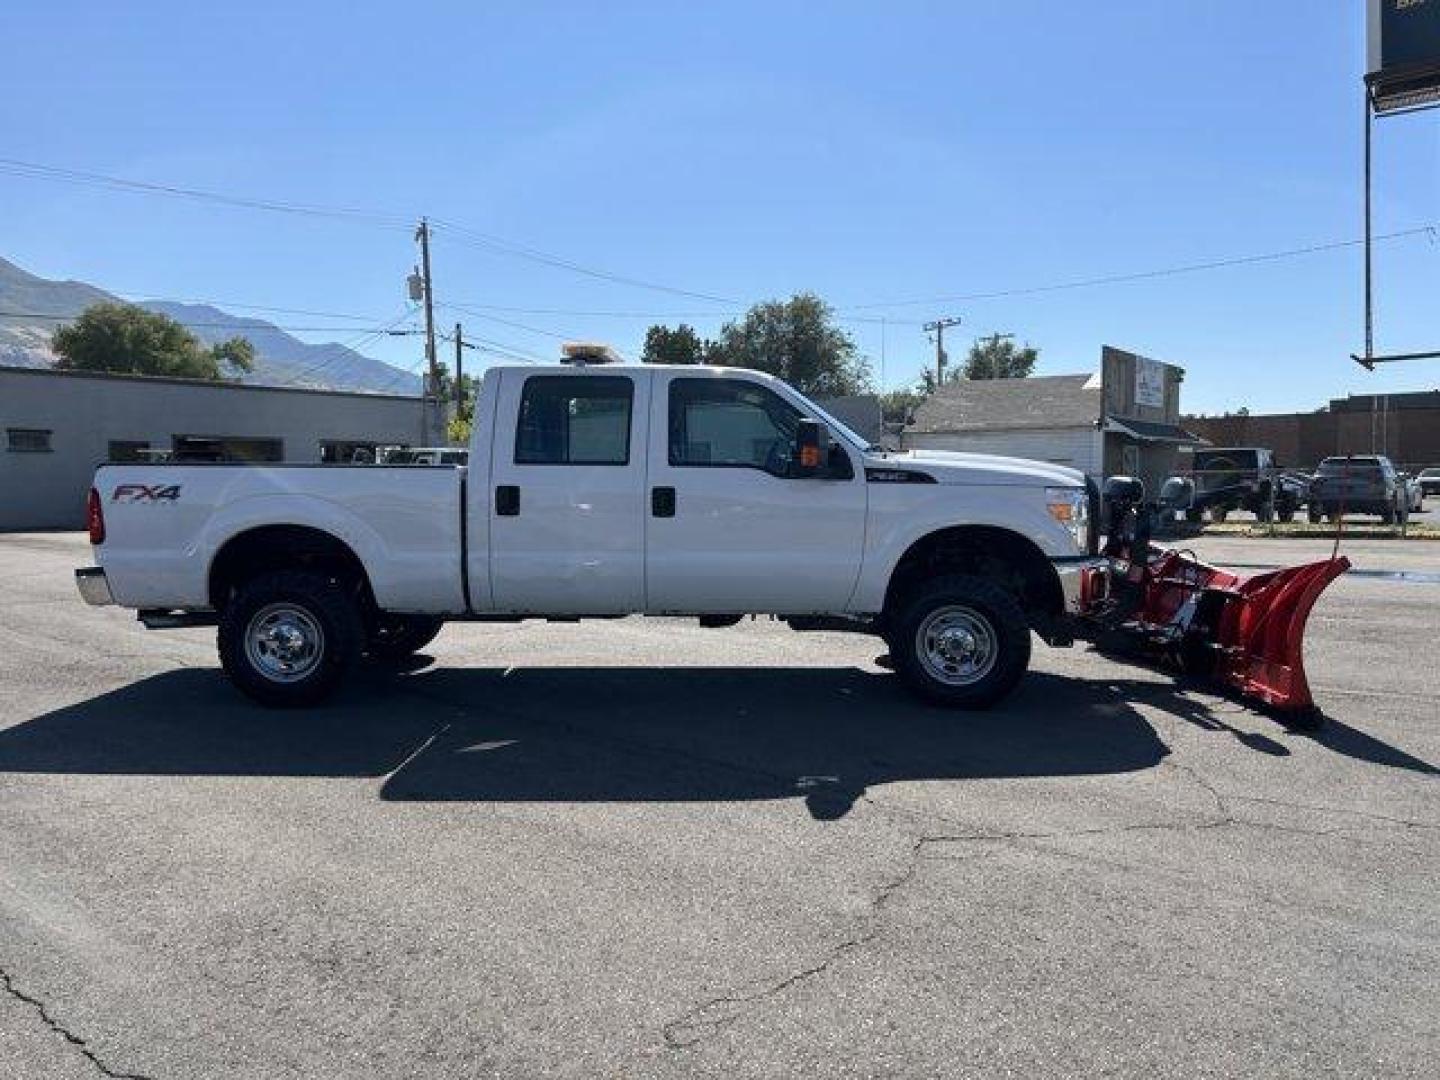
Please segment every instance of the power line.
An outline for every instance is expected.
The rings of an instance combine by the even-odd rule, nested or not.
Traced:
[[[470,308],[469,306],[452,302],[443,302],[439,306],[452,309],[479,318],[526,332],[549,337],[564,341],[577,339],[580,335],[536,327]]]
[[[690,310],[668,311],[602,310],[515,306],[466,302],[462,305],[452,302],[452,306],[462,307],[467,313],[484,317],[483,312],[499,312],[519,314],[551,315],[578,318],[609,318],[666,321],[673,320],[715,318],[741,318],[747,313],[741,310],[715,311]],[[869,316],[848,316],[836,312],[837,321],[866,324],[896,326],[922,326],[921,321]]]
[[[348,207],[337,207],[246,197],[164,183],[150,182],[14,159],[0,158],[0,174],[35,180],[58,182],[145,194],[175,197],[238,208],[349,221],[386,227],[409,227],[414,218]],[[450,233],[460,242],[613,283],[711,302],[734,305],[740,301],[644,280],[585,265],[477,230],[451,220],[432,218],[431,223]]]
[[[448,231],[459,241],[489,250],[500,252],[593,278],[627,286],[726,305],[741,304],[738,300],[685,289],[618,274],[610,271],[587,266],[531,248],[516,244],[445,219],[432,219],[442,232]]]
[[[224,329],[245,330],[272,329],[290,333],[317,333],[328,332],[353,335],[358,329],[353,326],[303,326],[281,325],[256,320],[245,322],[200,322],[171,319],[176,323],[189,329]],[[28,319],[61,322],[75,321],[79,316],[75,314],[57,314],[26,312],[0,311],[0,318]]]
[[[1174,266],[1152,270],[1104,276],[1039,286],[968,294],[958,294],[852,305],[839,310],[868,310],[945,303],[969,302],[1046,293],[1112,284],[1127,283],[1231,267],[1261,263],[1360,246],[1364,239],[1351,239],[1277,251]],[[1432,224],[1401,230],[1375,237],[1378,242],[1428,234],[1433,241],[1437,235],[1437,227]]]
[[[407,225],[407,220],[399,217],[356,208],[327,206],[244,197],[168,184],[144,181],[5,158],[0,158],[0,174],[30,179],[62,182],[86,186],[170,196],[240,208],[306,216],[355,221],[392,227]]]

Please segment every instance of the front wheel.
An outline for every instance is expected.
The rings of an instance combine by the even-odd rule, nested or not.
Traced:
[[[1211,520],[1216,523],[1224,523],[1228,516],[1228,508],[1221,506],[1211,507],[1210,514]]]
[[[244,694],[269,707],[298,707],[316,704],[330,694],[355,658],[364,635],[355,598],[342,582],[315,572],[283,571],[260,575],[243,585],[225,608],[218,627],[218,649],[223,670]]]
[[[1024,614],[1012,594],[989,580],[971,575],[946,575],[918,587],[901,605],[889,638],[896,669],[915,693],[933,703],[960,708],[985,708],[1006,696],[1015,686],[1028,668],[1031,646],[1030,631]]]

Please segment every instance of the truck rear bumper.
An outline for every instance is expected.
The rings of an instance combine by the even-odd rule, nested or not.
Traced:
[[[76,585],[82,599],[91,606],[108,606],[116,604],[104,570],[98,566],[75,569]]]

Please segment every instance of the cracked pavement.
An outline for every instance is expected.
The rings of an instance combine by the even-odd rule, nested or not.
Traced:
[[[1313,736],[1288,730],[1242,705],[1085,651],[1036,650],[1034,674],[1014,700],[986,714],[950,714],[919,706],[873,663],[875,643],[850,635],[798,635],[764,621],[715,632],[670,619],[553,626],[450,626],[429,652],[437,662],[398,676],[360,678],[333,706],[303,714],[255,711],[218,677],[211,631],[144,632],[126,612],[88,610],[74,597],[69,570],[89,560],[79,535],[0,535],[0,918],[0,1077],[772,1076],[1109,1075],[1426,1076],[1440,1050],[1440,643],[1440,586],[1358,578],[1337,583],[1312,618],[1308,666],[1331,724]],[[1313,543],[1213,539],[1201,554],[1248,564],[1322,558]],[[1440,544],[1350,544],[1360,566],[1433,570]]]

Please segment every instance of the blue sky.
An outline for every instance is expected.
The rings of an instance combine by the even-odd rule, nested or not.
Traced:
[[[902,301],[997,292],[1354,239],[1359,236],[1363,14],[1361,0],[1151,0],[823,4],[770,1],[708,4],[414,3],[26,4],[7,12],[0,104],[3,157],[268,200],[369,209],[392,223],[267,213],[0,174],[0,253],[42,275],[83,279],[123,293],[360,314],[359,329],[401,317],[414,247],[405,221],[425,214],[578,265],[733,302],[716,302],[604,280],[506,252],[441,225],[434,241],[436,290],[441,322],[548,359],[563,337],[601,338],[634,355],[647,325],[678,313],[705,333],[750,301],[814,289],[842,311],[858,341],[890,388],[913,382],[931,350],[917,324],[940,314],[963,317],[956,346],[983,332],[1012,332],[1042,348],[1042,373],[1092,370],[1106,342],[1184,365],[1188,410],[1307,410],[1338,394],[1440,387],[1440,360],[1364,373],[1347,358],[1361,343],[1359,248],[1139,282],[989,299]],[[1440,223],[1440,111],[1380,122],[1377,129],[1377,233]],[[1398,352],[1440,347],[1440,240],[1416,236],[1379,245],[1379,349]],[[418,339],[386,339],[366,351],[403,366],[419,360]],[[279,325],[328,325],[336,320],[274,314]]]

